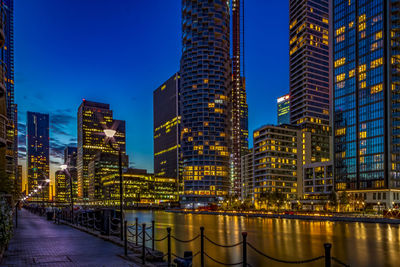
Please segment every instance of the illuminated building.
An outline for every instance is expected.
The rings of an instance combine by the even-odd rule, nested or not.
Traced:
[[[0,0],[0,7],[0,58],[1,62],[0,73],[1,78],[0,85],[0,159],[0,176],[2,180],[0,184],[0,191],[3,191],[11,193],[16,193],[15,187],[16,185],[18,166],[17,168],[18,160],[17,127],[14,126],[17,125],[16,106],[14,103],[14,55],[13,10],[13,0]]]
[[[231,6],[232,12],[232,26],[231,30],[232,34],[232,88],[230,96],[231,114],[231,152],[231,176],[231,191],[234,195],[239,196],[241,195],[241,156],[247,153],[248,147],[248,108],[246,96],[246,87],[244,73],[244,30],[244,0],[232,0]]]
[[[159,177],[149,173],[145,170],[133,169],[129,169],[123,174],[124,202],[127,207],[132,206],[138,203],[153,203],[158,204],[172,202],[176,202],[178,199],[178,194],[176,182],[176,177]],[[103,181],[104,199],[102,203],[107,206],[114,206],[119,205],[119,175],[116,173],[104,177]]]
[[[27,169],[28,189],[28,193],[30,193],[39,186],[43,186],[42,191],[45,199],[48,199],[49,193],[49,187],[45,180],[49,178],[49,115],[35,112],[29,112],[28,110],[27,115]]]
[[[301,139],[303,134],[298,127],[289,125],[276,126],[270,125],[266,125],[254,131],[253,135],[254,149],[253,155],[254,181],[254,195],[255,201],[267,193],[278,192],[282,193],[286,199],[295,199],[301,196],[302,192],[302,164],[301,157],[303,152]]]
[[[230,55],[229,16],[229,7],[227,1],[214,1],[202,0],[196,1],[182,0],[182,55],[180,64],[181,86],[180,102],[181,114],[181,143],[184,189],[184,195],[181,199],[183,204],[214,202],[221,199],[229,192],[230,186],[230,152],[228,148],[230,144],[230,129],[229,94],[232,82],[230,67],[231,63]]]
[[[4,46],[0,53],[0,59],[4,68],[5,72],[6,102],[8,122],[7,129],[7,151],[6,155],[7,163],[7,173],[8,179],[15,183],[18,173],[18,144],[17,121],[17,106],[14,102],[14,5],[13,0],[1,0],[0,4],[5,16],[3,18],[5,21],[4,33],[6,38]]]
[[[68,171],[71,176],[72,185],[73,197],[75,199],[77,199],[78,193],[78,186],[77,179],[78,181],[77,174],[77,147],[73,147],[67,146],[64,150],[64,164],[68,164]],[[66,186],[68,193],[66,196],[68,202],[70,202],[70,182],[69,177],[66,181]]]
[[[303,164],[307,164],[315,162],[320,162],[329,161],[331,156],[330,152],[332,143],[330,124],[330,68],[329,45],[328,41],[329,37],[329,0],[289,0],[290,15],[289,29],[290,39],[290,50],[289,54],[290,64],[290,116],[291,124],[298,125],[303,132],[310,132],[312,145],[310,161],[303,159]]]
[[[241,163],[241,179],[242,183],[241,190],[241,199],[245,200],[246,199],[254,199],[254,185],[253,164],[254,164],[253,157],[253,149],[248,149],[247,153],[243,155],[242,154]]]
[[[277,99],[277,112],[278,110],[277,117],[277,124],[279,125],[286,124],[290,124],[290,98],[289,94],[285,94],[287,95],[282,96]]]
[[[399,15],[400,1],[392,1],[376,0],[356,1],[352,0],[344,2],[335,1],[333,9],[333,24],[334,98],[334,169],[335,191],[347,191],[353,198],[360,199],[368,205],[372,205],[376,207],[379,203],[387,208],[399,203],[400,183],[400,77],[400,35],[399,28],[400,24]]]
[[[104,198],[103,185],[102,186],[104,177],[114,173],[118,175],[119,169],[119,164],[118,155],[113,154],[109,153],[104,153],[98,152],[89,163],[88,168],[88,173],[89,187],[88,192],[89,196],[89,200],[93,201],[100,200]],[[122,155],[122,165],[124,169],[128,164],[128,155]],[[117,180],[119,182],[119,176]]]
[[[180,76],[177,72],[153,92],[153,102],[154,148],[154,172],[156,176],[171,177],[176,177],[177,181],[181,183],[179,180],[179,148],[180,146],[179,135],[180,120],[179,109]]]
[[[12,189],[10,181],[3,178],[7,177],[6,170],[6,164],[7,132],[7,124],[8,124],[6,99],[7,91],[5,83],[6,83],[6,78],[5,74],[6,68],[3,63],[0,68],[0,177],[2,177],[0,185],[0,191],[7,192],[11,192]],[[6,28],[5,22],[6,23],[5,19],[6,15],[3,8],[1,8],[0,13],[0,47],[3,54],[6,37],[4,32],[5,26]]]
[[[69,202],[70,196],[70,190],[69,183],[66,182],[70,179],[69,178],[65,173],[64,171],[58,170],[55,174],[55,197],[56,195],[55,201],[58,203],[65,203]]]
[[[117,144],[120,148],[123,154],[125,154],[125,121],[115,120],[113,118],[113,113],[108,104],[99,103],[90,101],[83,100],[83,101],[78,110],[78,143],[77,152],[78,188],[78,198],[85,200],[89,199],[88,198],[89,181],[88,176],[88,167],[89,163],[98,152],[103,152],[117,155],[118,151],[113,150],[112,148],[105,144],[105,138],[104,129],[108,129],[111,128],[117,131],[114,138]]]
[[[310,204],[312,200],[314,205],[322,204],[326,204],[330,200],[330,196],[333,191],[333,166],[332,162],[319,162],[303,165],[303,196],[305,200],[301,202],[304,204]]]

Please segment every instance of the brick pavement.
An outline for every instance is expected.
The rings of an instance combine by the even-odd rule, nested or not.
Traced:
[[[80,231],[65,225],[58,225],[39,216],[22,209],[19,212],[18,229],[15,229],[14,235],[9,244],[8,250],[5,253],[1,266],[140,266],[125,260],[119,256],[123,254],[123,248],[86,233]]]

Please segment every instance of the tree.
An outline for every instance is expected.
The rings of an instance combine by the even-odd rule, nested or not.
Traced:
[[[341,192],[339,196],[339,205],[343,205],[347,206],[345,205],[349,204],[349,197],[347,193],[348,192]]]

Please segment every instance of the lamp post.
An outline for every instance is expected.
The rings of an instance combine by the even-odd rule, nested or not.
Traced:
[[[74,212],[73,195],[73,191],[72,178],[70,174],[67,169],[68,167],[68,165],[64,164],[60,166],[61,170],[68,176],[70,185],[70,191],[71,209],[71,220],[73,224],[74,222]]]
[[[118,146],[117,150],[112,144],[112,142],[108,142],[110,146],[113,150],[118,151],[119,169],[120,194],[120,237],[122,241],[123,239],[123,190],[122,171],[122,163],[121,150],[119,146]],[[110,129],[105,129],[104,132],[107,138],[108,139],[113,140],[114,137],[116,133],[116,130]]]

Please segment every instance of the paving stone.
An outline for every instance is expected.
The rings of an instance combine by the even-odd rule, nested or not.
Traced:
[[[140,266],[117,256],[123,254],[123,248],[91,235],[65,225],[58,225],[39,216],[23,209],[19,211],[18,228],[14,230],[14,235],[9,244],[8,250],[5,253],[1,266],[69,266]]]

